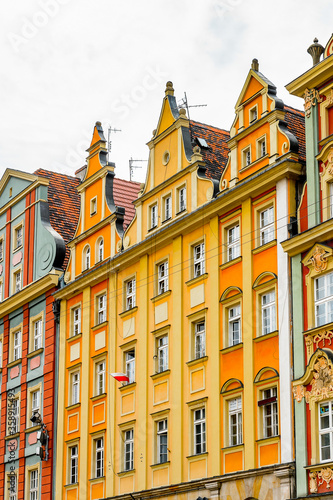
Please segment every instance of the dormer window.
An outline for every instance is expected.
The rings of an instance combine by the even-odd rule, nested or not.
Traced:
[[[258,110],[257,105],[253,107],[249,110],[249,122],[251,123],[258,119]]]
[[[83,254],[83,270],[86,270],[90,268],[90,247],[88,246],[86,247],[85,248]]]
[[[92,216],[96,214],[97,212],[97,197],[93,197],[95,198],[91,199],[90,204],[90,215]]]

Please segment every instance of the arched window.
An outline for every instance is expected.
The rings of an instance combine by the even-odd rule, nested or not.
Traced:
[[[99,262],[103,260],[104,258],[104,242],[103,238],[101,238],[98,240],[97,251],[97,262]]]
[[[83,253],[83,269],[86,270],[90,268],[90,247],[88,246],[86,246]]]

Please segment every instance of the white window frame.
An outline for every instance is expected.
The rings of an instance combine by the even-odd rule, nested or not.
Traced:
[[[259,159],[264,157],[267,153],[267,148],[266,135],[261,137],[257,140],[257,158]]]
[[[258,106],[257,104],[255,105],[249,109],[249,124],[253,123],[254,121],[258,120]]]
[[[16,293],[22,290],[22,269],[20,268],[13,272],[13,292]]]
[[[40,389],[36,389],[36,390],[31,391],[30,395],[31,401],[31,413],[36,413],[37,411],[40,415],[41,413],[41,393]]]
[[[124,352],[124,360],[125,372],[129,379],[130,380],[126,383],[129,384],[134,383],[135,381],[135,366],[136,356],[135,347],[130,348],[125,351]]]
[[[77,305],[79,306],[75,306],[71,309],[72,321],[72,335],[70,336],[75,336],[80,334],[81,332],[81,305]]]
[[[198,244],[193,246],[193,277],[195,278],[205,274],[205,244],[206,243],[202,242]]]
[[[104,257],[104,241],[103,237],[101,237],[97,240],[96,251],[96,255],[97,257],[96,262],[100,262],[103,261]]]
[[[22,358],[22,331],[21,329],[17,329],[12,333],[13,351],[12,349],[13,355],[13,361],[16,361]]]
[[[168,368],[168,357],[169,343],[168,334],[166,333],[156,338],[157,358],[157,372],[160,373],[167,370]]]
[[[80,370],[75,370],[70,373],[70,405],[74,405],[79,403],[80,401]]]
[[[34,351],[39,349],[42,348],[43,342],[42,343],[43,337],[43,322],[42,318],[40,318],[33,322],[33,349]]]
[[[90,216],[93,216],[97,214],[97,196],[96,196],[90,200]]]
[[[21,224],[15,227],[14,230],[14,238],[15,246],[14,250],[16,250],[22,247],[23,245],[23,223],[21,223]]]
[[[277,330],[276,319],[276,293],[275,289],[265,291],[265,292],[260,295],[261,313],[261,335],[266,335],[273,332]],[[270,300],[269,302],[264,303],[267,297],[271,297],[274,293],[274,300]]]
[[[84,271],[90,269],[91,263],[91,250],[89,245],[86,245],[83,251],[83,269]]]
[[[135,307],[136,305],[136,280],[137,279],[133,278],[128,280],[125,283],[125,310],[129,310]]]
[[[316,327],[329,323],[333,321],[333,272],[330,272],[315,279],[314,286],[314,301],[315,317],[315,321]],[[318,290],[322,289],[323,287],[325,295],[322,297],[318,298]],[[319,308],[324,308],[324,314],[318,315]],[[318,320],[324,315],[324,323]],[[320,288],[318,287],[319,283],[323,283],[324,286]],[[330,292],[330,288],[332,288],[331,293]]]
[[[193,326],[194,328],[194,359],[198,359],[202,358],[206,356],[206,324],[205,319],[201,319],[203,320],[196,321]]]
[[[29,500],[38,500],[39,496],[39,473],[38,469],[33,469],[29,471]]]
[[[95,395],[98,396],[105,394],[106,390],[106,361],[105,359],[101,359],[95,362]]]
[[[163,202],[164,218],[163,220],[166,221],[172,218],[172,200],[171,193],[163,198]]]
[[[333,455],[333,400],[327,400],[329,401],[320,402],[318,405],[318,412],[319,434],[319,445],[320,459],[320,463],[323,463],[332,461]],[[329,454],[328,458],[323,458],[323,448],[329,448]],[[329,444],[324,445],[323,441],[323,437],[328,435],[329,440]],[[328,426],[322,428],[322,423],[327,416],[328,418]],[[328,406],[328,414],[321,411],[324,406]]]
[[[99,478],[104,477],[104,437],[102,436],[94,439],[94,466],[95,464],[94,476],[95,478]]]
[[[278,404],[277,391],[277,385],[272,387],[266,388],[261,389],[260,394],[261,398],[258,402],[258,406],[261,410],[262,430],[262,436],[264,439],[278,436],[279,430]]]
[[[198,455],[206,452],[206,409],[203,405],[203,407],[192,409],[193,416],[193,455]]]
[[[68,447],[68,466],[69,464],[68,471],[68,484],[77,484],[78,482],[78,457],[79,459],[78,450],[78,443]]]
[[[96,305],[97,307],[97,325],[105,322],[106,320],[106,305],[107,307],[106,292],[102,294],[98,295],[96,299],[97,303]]]
[[[275,239],[275,214],[274,207],[275,206],[271,205],[260,211],[259,212],[259,236],[260,246],[267,244]],[[266,213],[270,214],[267,221],[266,223],[264,219]]]
[[[229,446],[237,446],[243,443],[243,436],[242,399],[241,396],[227,400],[228,406],[228,415],[229,437]]]
[[[248,146],[242,150],[242,168],[245,168],[251,165],[252,161],[252,159],[251,146]]]
[[[178,213],[180,213],[184,211],[186,211],[187,206],[186,193],[186,185],[184,185],[178,188]]]
[[[157,265],[157,271],[158,277],[157,275],[158,281],[158,295],[165,293],[169,289],[169,285],[168,282],[169,276],[168,261],[165,261]]]
[[[134,430],[135,429],[132,428],[125,430],[123,432],[123,449],[124,471],[129,471],[134,469]]]
[[[150,229],[153,229],[157,227],[158,225],[158,207],[157,203],[156,203],[151,206],[150,207]]]
[[[157,463],[166,463],[168,460],[168,419],[163,419],[156,422],[157,446]]]
[[[238,223],[228,228],[227,229],[227,262],[229,262],[239,257],[240,255],[240,224]]]
[[[241,306],[241,302],[233,305],[228,308],[228,345],[233,346],[238,344],[242,342],[242,335]],[[236,338],[236,334],[235,325],[238,325],[238,339]]]

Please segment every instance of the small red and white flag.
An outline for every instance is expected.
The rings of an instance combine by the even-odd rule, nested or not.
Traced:
[[[129,382],[129,379],[127,375],[123,373],[119,372],[121,373],[111,373],[111,376],[115,378],[117,381],[122,382]]]

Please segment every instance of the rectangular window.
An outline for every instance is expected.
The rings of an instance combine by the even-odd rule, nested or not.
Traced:
[[[21,330],[19,330],[13,333],[13,361],[15,361],[21,358],[22,357],[21,350],[21,345],[22,341],[21,336]]]
[[[29,495],[29,500],[38,500],[39,496],[38,491],[38,470],[33,470],[31,471],[30,472],[30,481],[29,488],[30,486]]]
[[[100,395],[105,393],[105,362],[104,360],[96,363],[95,369],[96,383],[96,395]]]
[[[97,438],[94,443],[95,451],[95,478],[99,478],[104,476],[104,439],[102,438]]]
[[[205,412],[205,408],[201,408],[193,411],[194,425],[194,454],[200,454],[206,452],[206,431]]]
[[[15,229],[15,249],[16,249],[22,246],[23,242],[23,227],[21,226]]]
[[[150,210],[151,216],[151,223],[150,227],[153,228],[157,227],[158,214],[157,213],[157,204],[156,204],[152,206],[151,206]]]
[[[227,230],[229,231],[228,232],[227,237],[228,238],[227,247],[227,261],[230,261],[240,256],[240,229],[239,225],[237,225]]]
[[[272,206],[260,212],[259,216],[260,218],[260,245],[263,245],[269,242],[274,240],[274,207]]]
[[[157,338],[157,363],[158,365],[157,370],[158,372],[162,372],[168,369],[168,335],[164,335],[162,336]]]
[[[124,471],[133,470],[134,466],[134,459],[133,455],[134,447],[134,433],[133,429],[131,429],[124,432]]]
[[[106,294],[102,294],[104,295],[100,295],[97,299],[97,325],[106,321]]]
[[[69,484],[76,484],[78,481],[78,446],[76,445],[69,448]]]
[[[19,270],[18,271],[14,273],[14,294],[22,289],[22,272],[23,271]]]
[[[71,373],[70,378],[71,376],[71,393],[70,404],[74,405],[75,404],[79,403],[80,399],[80,373],[81,372],[78,371]]]
[[[2,261],[4,257],[4,240],[2,239],[0,239],[0,261]]]
[[[315,310],[316,326],[321,326],[327,323],[333,322],[333,273],[330,273],[315,279]]]
[[[320,450],[320,462],[331,461],[333,456],[333,401],[328,401],[319,405],[319,428]]]
[[[257,143],[257,154],[258,158],[260,158],[266,155],[266,142],[265,137],[260,139],[259,139]]]
[[[205,334],[205,321],[201,321],[194,324],[194,358],[197,359],[204,357],[206,355]]]
[[[239,304],[232,307],[228,309],[228,321],[229,329],[228,327],[229,335],[229,347],[241,343],[241,312]]]
[[[249,110],[249,120],[251,124],[253,121],[257,120],[258,115],[257,106],[255,106]]]
[[[18,486],[17,476],[16,472],[13,476],[13,474],[11,474],[7,476],[8,480],[7,483],[9,491],[9,497],[8,495],[9,500],[17,500]]]
[[[32,413],[39,412],[40,414],[40,391],[39,389],[37,390],[32,392],[31,395],[31,407]]]
[[[158,293],[159,295],[167,291],[168,289],[168,263],[167,261],[158,265]]]
[[[168,461],[168,448],[167,450],[168,442],[168,432],[167,419],[156,422],[158,423],[157,424],[157,457],[158,463],[164,463]]]
[[[178,191],[179,201],[178,199],[179,205],[179,212],[185,211],[186,209],[186,188],[185,186],[181,188]]]
[[[42,320],[40,319],[33,323],[33,346],[34,350],[40,349],[42,346]]]
[[[200,244],[193,247],[194,270],[194,278],[204,274],[205,272],[205,245],[204,243],[200,243]]]
[[[126,310],[133,309],[131,308],[135,307],[136,301],[136,280],[134,279],[130,279],[132,280],[127,281],[125,285],[126,287]]]
[[[262,412],[263,432],[263,438],[267,438],[279,435],[278,434],[278,417],[277,394],[277,388],[276,387],[268,389],[262,391],[261,394],[262,399],[258,403],[259,409],[260,407]]]
[[[243,150],[242,155],[242,164],[243,168],[249,166],[251,163],[251,149],[252,148],[248,147],[247,148]]]
[[[168,220],[169,219],[172,217],[172,213],[171,196],[168,196],[164,198],[164,220]]]
[[[275,291],[271,291],[271,292],[261,295],[261,300],[262,322],[262,335],[268,334],[276,330],[276,319],[275,296]]]
[[[80,306],[72,309],[72,337],[81,333],[81,308]],[[102,304],[102,306],[101,310],[105,310],[104,304]],[[103,313],[100,318],[103,319]],[[102,295],[99,299],[103,297]]]
[[[229,411],[229,446],[234,446],[238,445],[242,443],[242,401],[241,397],[239,397],[228,401]]]
[[[125,372],[127,376],[129,379],[128,384],[133,383],[135,380],[135,349],[128,350],[130,351],[125,352]]]
[[[96,197],[92,199],[91,198],[90,205],[90,214],[91,216],[96,214],[97,212],[97,199]]]

